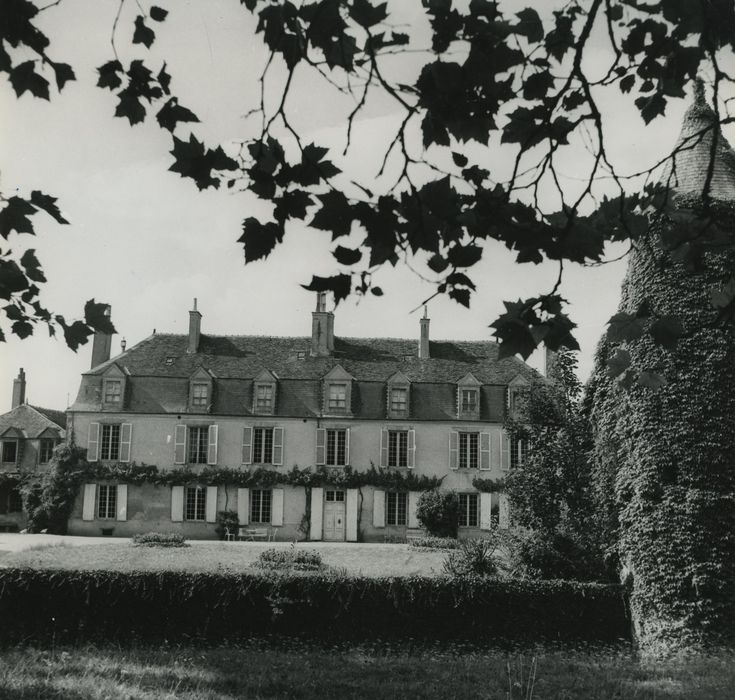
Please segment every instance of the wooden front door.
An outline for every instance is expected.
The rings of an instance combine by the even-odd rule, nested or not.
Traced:
[[[345,541],[345,492],[340,490],[329,490],[325,491],[323,535],[324,541]]]

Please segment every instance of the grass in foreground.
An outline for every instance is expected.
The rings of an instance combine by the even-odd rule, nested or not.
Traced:
[[[498,650],[484,651],[441,648],[406,651],[402,648],[340,646],[327,649],[295,644],[274,646],[256,642],[241,648],[206,648],[182,645],[165,649],[72,647],[50,650],[28,647],[4,651],[0,657],[0,696],[5,700],[40,698],[51,700],[141,699],[226,700],[237,698],[326,700],[352,698],[442,698],[524,700],[610,700],[618,698],[654,699],[673,698],[730,700],[735,682],[735,655],[642,665],[625,649],[578,651],[543,650],[511,654]]]
[[[7,566],[29,566],[34,568],[101,569],[118,571],[149,570],[183,570],[193,572],[211,572],[224,569],[242,572],[261,571],[253,566],[259,554],[270,547],[289,548],[291,543],[215,542],[192,541],[188,548],[137,547],[128,542],[79,546],[45,545],[6,555],[0,558],[0,564]],[[346,569],[348,573],[375,576],[436,575],[442,571],[442,563],[446,555],[445,551],[416,549],[404,544],[331,544],[311,543],[296,544],[298,550],[314,550],[320,553],[325,564],[331,567]]]

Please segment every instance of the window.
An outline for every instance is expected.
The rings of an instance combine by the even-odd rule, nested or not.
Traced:
[[[479,520],[478,515],[478,494],[461,493],[459,496],[459,520],[458,525],[461,527],[478,527]]]
[[[117,487],[114,485],[108,485],[100,484],[98,487],[98,518],[103,519],[113,519],[116,517],[117,505]]]
[[[407,493],[403,492],[386,492],[386,521],[388,525],[407,525]]]
[[[264,489],[251,489],[251,513],[250,518],[252,523],[270,523],[271,519],[272,491]]]
[[[406,414],[408,407],[408,389],[405,387],[391,387],[390,409],[392,413],[399,413]]]
[[[268,464],[273,464],[273,438],[274,428],[269,428],[257,427],[253,429],[253,455],[252,459],[253,463]]]
[[[527,438],[513,438],[510,442],[510,468],[516,468],[522,466],[527,452]]]
[[[2,462],[7,463],[16,463],[17,459],[17,440],[7,440],[2,442]]]
[[[256,412],[261,413],[272,413],[273,409],[273,385],[256,385]]]
[[[408,467],[408,431],[402,431],[388,431],[388,466],[393,467]]]
[[[347,433],[346,429],[328,429],[326,432],[326,466],[346,466],[346,441]]]
[[[346,402],[347,392],[346,384],[329,384],[328,407],[331,410],[345,411],[347,406]]]
[[[207,383],[196,382],[192,384],[192,394],[191,403],[192,407],[206,408],[209,402],[208,398],[209,392],[209,387]]]
[[[328,502],[345,502],[345,492],[338,490],[327,490],[325,493],[325,500]]]
[[[39,446],[39,463],[44,464],[50,462],[55,444],[55,442],[53,439],[41,439]]]
[[[201,486],[187,486],[186,490],[185,519],[191,521],[204,521],[206,509],[206,489]]]
[[[458,436],[458,447],[459,451],[458,456],[458,464],[459,468],[464,468],[477,469],[479,465],[478,461],[479,445],[479,433],[473,432],[460,432]]]
[[[17,486],[0,486],[0,514],[22,512],[22,500]]]
[[[103,399],[105,404],[119,404],[121,399],[122,384],[121,380],[105,379],[104,382],[104,395]]]
[[[478,410],[478,390],[473,388],[474,389],[461,389],[461,398],[460,409],[462,413],[476,413]]]
[[[188,462],[195,464],[206,464],[208,460],[208,426],[188,426]]]
[[[111,460],[115,461],[119,459],[120,445],[120,424],[104,424],[100,426],[101,434],[100,453],[99,460]]]

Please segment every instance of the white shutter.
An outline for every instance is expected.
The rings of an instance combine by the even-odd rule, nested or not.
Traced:
[[[84,484],[83,497],[82,519],[86,521],[94,520],[95,512],[96,484]]]
[[[184,486],[172,486],[171,491],[172,500],[171,501],[171,518],[172,522],[182,522],[184,514]]]
[[[127,521],[127,485],[123,484],[119,484],[117,487],[117,521]]]
[[[510,466],[510,443],[508,433],[504,431],[502,433],[501,460],[501,469],[506,472]]]
[[[316,433],[316,465],[326,465],[326,430],[322,428],[317,428]]]
[[[350,465],[350,458],[349,454],[350,448],[350,430],[348,427],[345,431],[345,465]]]
[[[481,529],[486,530],[492,529],[492,494],[489,492],[480,492],[480,525]]]
[[[380,466],[384,468],[388,466],[388,429],[382,429],[380,435],[381,435],[380,442]]]
[[[358,489],[347,489],[346,494],[346,540],[350,542],[356,542],[358,537],[358,521],[359,517],[358,500]]]
[[[88,440],[87,459],[90,463],[98,460],[99,437],[100,425],[98,422],[92,422],[89,427]]]
[[[217,510],[218,486],[208,486],[206,489],[206,508],[205,512],[206,522],[211,523],[216,522]]]
[[[510,528],[510,510],[508,498],[506,493],[500,493],[499,500],[499,527],[505,529]]]
[[[186,448],[186,425],[176,425],[175,430],[175,449],[174,464],[185,464]]]
[[[417,491],[410,491],[408,494],[408,518],[407,520],[409,528],[417,528],[421,526],[417,516],[417,512],[418,502],[421,492]]]
[[[243,429],[242,458],[242,464],[252,464],[252,440],[253,428],[250,426],[245,426]]]
[[[272,464],[278,466],[283,465],[284,441],[284,429],[281,427],[275,427],[273,430],[273,445]]]
[[[271,524],[274,526],[279,526],[283,525],[284,495],[284,489],[272,489],[271,518]]]
[[[501,467],[501,451],[502,429],[492,429],[491,434],[490,461],[490,468],[494,470],[499,470]]]
[[[323,520],[323,493],[324,489],[320,487],[315,487],[311,489],[311,503],[310,526],[310,532],[309,539],[313,541],[322,539]]]
[[[416,441],[415,434],[415,430],[411,429],[413,430],[408,430],[407,443],[407,468],[414,468],[415,466]]]
[[[249,488],[238,488],[237,493],[237,510],[239,523],[240,527],[245,527],[249,522]]]
[[[385,491],[376,489],[373,493],[373,527],[385,527]]]
[[[481,470],[489,470],[491,467],[491,434],[487,432],[482,432],[479,436],[480,445],[479,454],[480,461],[479,466]]]
[[[454,470],[458,469],[459,464],[458,461],[458,451],[459,435],[457,431],[451,431],[449,435],[449,468]]]
[[[208,429],[208,454],[207,463],[210,465],[216,465],[218,456],[218,425],[210,425]]]
[[[119,462],[126,463],[130,462],[131,457],[132,423],[123,423],[121,426],[121,432],[119,456]]]

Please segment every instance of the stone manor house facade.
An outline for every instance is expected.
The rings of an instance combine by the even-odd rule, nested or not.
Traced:
[[[334,313],[326,309],[326,296],[319,293],[310,337],[211,336],[201,333],[202,316],[195,306],[189,313],[189,335],[155,334],[110,358],[111,337],[98,333],[94,338],[91,369],[83,374],[77,398],[68,410],[67,435],[86,450],[90,463],[155,465],[159,471],[189,468],[194,477],[185,485],[124,484],[106,480],[84,484],[69,522],[69,534],[126,536],[149,531],[179,532],[188,538],[213,538],[218,511],[236,510],[241,526],[265,528],[278,540],[306,537],[311,540],[380,541],[404,538],[407,528],[420,527],[415,513],[420,491],[392,491],[370,486],[341,488],[327,484],[311,488],[281,484],[261,488],[197,484],[196,474],[219,467],[250,471],[260,469],[288,472],[295,466],[330,471],[375,469],[442,478],[441,487],[459,493],[459,536],[478,536],[495,522],[507,527],[509,516],[503,491],[480,492],[471,483],[477,478],[500,480],[519,456],[519,446],[511,444],[502,426],[520,391],[531,383],[536,372],[516,358],[498,359],[498,346],[491,342],[430,341],[428,317],[420,319],[417,340],[345,338],[334,337]]]

